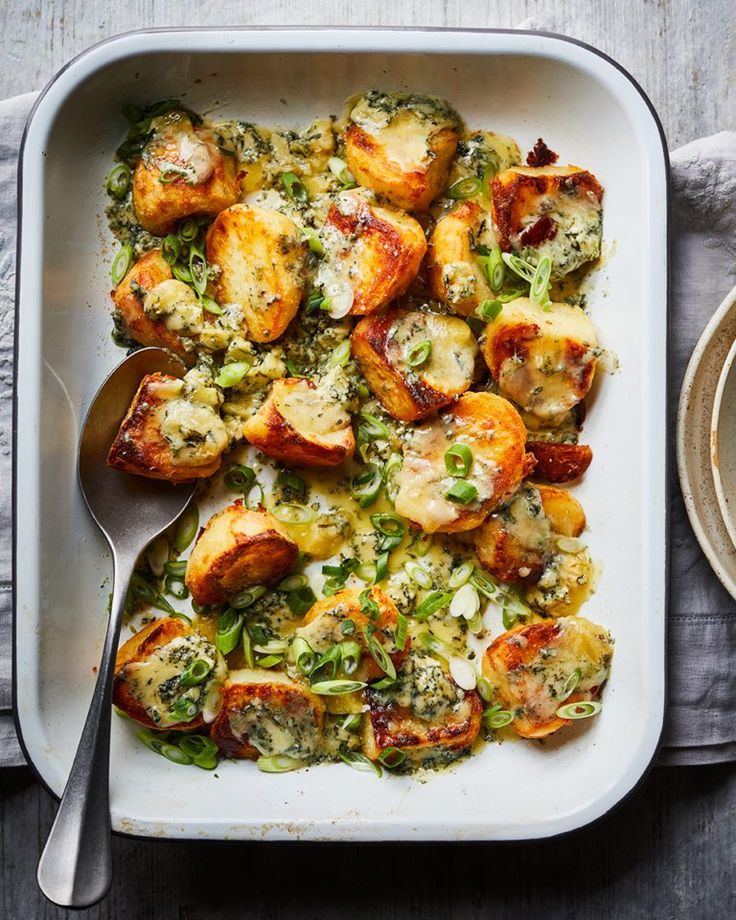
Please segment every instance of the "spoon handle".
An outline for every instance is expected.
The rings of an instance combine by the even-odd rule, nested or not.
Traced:
[[[111,720],[111,703],[114,666],[126,596],[136,557],[116,555],[113,550],[114,584],[109,622],[93,696],[68,780],[52,827],[38,865],[37,878],[39,886],[46,897],[59,906],[81,908],[94,904],[107,894],[112,878],[109,793],[109,759]]]

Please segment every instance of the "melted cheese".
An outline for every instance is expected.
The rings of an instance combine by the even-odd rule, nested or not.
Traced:
[[[410,311],[405,313],[392,325],[387,346],[387,357],[391,364],[401,369],[405,375],[415,375],[422,384],[443,393],[462,393],[472,380],[478,350],[476,341],[467,323],[456,317]],[[414,369],[407,364],[406,357],[412,347],[427,339],[433,344],[429,358],[421,367]]]
[[[203,322],[203,310],[199,300],[191,287],[176,279],[168,279],[153,287],[146,295],[143,306],[145,314],[155,320],[162,320],[168,330],[196,337],[202,332]]]

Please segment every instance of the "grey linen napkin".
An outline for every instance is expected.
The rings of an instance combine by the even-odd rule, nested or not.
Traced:
[[[672,576],[671,581],[669,672],[669,709],[660,764],[701,764],[736,760],[736,719],[732,700],[736,697],[736,604],[717,581],[691,532],[676,480],[673,476]],[[673,229],[674,233],[671,322],[670,410],[673,421],[678,395],[687,361],[697,340],[713,311],[736,281],[736,133],[725,133],[693,142],[672,154]],[[17,153],[23,126],[36,94],[29,94],[0,103],[0,767],[23,763],[13,728],[11,709],[11,410]]]

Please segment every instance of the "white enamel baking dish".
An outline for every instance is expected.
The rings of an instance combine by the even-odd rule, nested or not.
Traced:
[[[577,493],[588,513],[591,552],[602,564],[600,586],[583,613],[613,630],[617,646],[602,715],[544,743],[511,742],[488,746],[479,755],[424,782],[406,777],[377,778],[339,765],[268,776],[247,765],[225,762],[214,774],[172,765],[135,742],[130,726],[114,718],[111,775],[112,820],[115,830],[136,835],[225,839],[396,840],[493,840],[543,837],[570,831],[604,815],[638,783],[653,759],[662,727],[665,695],[666,491],[667,154],[655,114],[636,83],[613,62],[586,46],[549,34],[513,32],[333,30],[180,30],[131,33],[93,47],[60,72],[33,110],[22,153],[17,341],[15,652],[17,717],[25,751],[42,781],[57,796],[62,791],[90,698],[105,624],[111,560],[83,505],[74,476],[79,423],[99,383],[123,354],[110,341],[109,269],[112,244],[104,218],[104,178],[124,129],[120,102],[182,96],[192,108],[269,124],[304,125],[315,115],[340,111],[344,99],[361,88],[400,88],[443,95],[454,103],[470,125],[511,133],[525,150],[541,135],[562,159],[591,169],[606,187],[604,231],[608,254],[588,300],[603,344],[618,356],[621,370],[597,386],[584,432],[596,458]]]

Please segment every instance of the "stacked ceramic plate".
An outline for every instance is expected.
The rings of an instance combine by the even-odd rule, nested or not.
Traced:
[[[736,287],[725,299],[707,326],[694,352],[687,369],[680,397],[677,422],[677,459],[680,482],[687,512],[695,534],[712,567],[728,592],[736,598]]]

